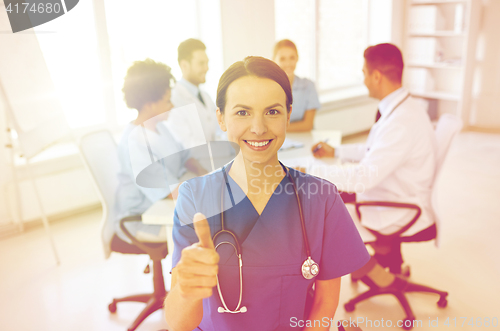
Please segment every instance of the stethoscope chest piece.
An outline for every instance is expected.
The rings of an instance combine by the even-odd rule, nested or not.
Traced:
[[[304,261],[301,268],[303,277],[306,279],[311,279],[315,277],[319,274],[319,265],[310,257],[308,257],[308,259]]]

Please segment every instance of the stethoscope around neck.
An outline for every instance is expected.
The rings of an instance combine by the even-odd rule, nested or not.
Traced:
[[[236,235],[232,231],[225,229],[224,212],[224,198],[225,194],[224,185],[225,182],[233,207],[235,205],[231,189],[226,172],[226,167],[225,166],[221,169],[224,177],[224,182],[221,189],[221,229],[212,237],[214,243],[217,237],[222,234],[229,234],[233,239],[235,244],[227,241],[221,242],[215,246],[215,249],[224,244],[228,244],[232,246],[238,259],[239,271],[239,280],[240,284],[239,299],[237,306],[234,310],[229,309],[223,297],[219,282],[218,275],[217,278],[217,287],[220,299],[223,306],[218,308],[218,313],[242,313],[247,312],[247,308],[245,306],[241,306],[243,289],[242,284],[242,249]],[[298,206],[303,238],[305,245],[307,258],[303,263],[301,267],[302,276],[306,279],[311,279],[315,277],[319,274],[319,265],[312,259],[310,249],[309,243],[306,232],[305,223],[297,188],[295,183],[287,167],[280,163],[285,171],[293,186]]]

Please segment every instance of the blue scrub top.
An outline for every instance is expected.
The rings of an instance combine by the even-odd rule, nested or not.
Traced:
[[[197,330],[259,330],[292,329],[290,318],[304,319],[304,311],[308,288],[314,280],[303,279],[300,267],[307,257],[302,232],[296,195],[289,177],[285,176],[269,200],[260,216],[245,194],[231,177],[227,176],[234,202],[234,208],[221,169],[208,175],[191,179],[181,185],[175,212],[173,233],[174,247],[172,266],[176,266],[180,259],[182,249],[198,241],[192,223],[195,212],[204,212],[210,225],[212,236],[221,229],[221,191],[224,186],[224,213],[225,227],[235,233],[242,247],[243,277],[243,287],[242,306],[247,307],[248,312],[235,314],[217,312],[217,308],[222,306],[216,287],[211,297],[203,300],[203,318]],[[291,174],[297,186],[303,210],[307,235],[313,259],[320,265],[320,272],[316,279],[325,280],[341,277],[362,267],[370,258],[357,230],[333,183],[290,169]],[[224,299],[229,309],[235,309],[239,299],[239,270],[234,250],[230,245],[223,245],[217,250],[220,256],[219,269],[219,280]],[[233,241],[229,236],[218,237],[215,245],[222,241]]]
[[[315,87],[314,83],[308,79],[295,76],[292,88],[293,100],[292,108],[292,112],[290,117],[290,121],[293,122],[303,120],[306,110],[314,109],[318,110],[321,106]]]

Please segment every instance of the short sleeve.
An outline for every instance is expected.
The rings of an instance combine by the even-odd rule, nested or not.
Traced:
[[[314,84],[312,81],[308,81],[307,92],[307,103],[306,110],[313,109],[314,109],[318,110],[321,106],[316,89]]]
[[[188,182],[184,182],[179,188],[179,195],[176,203],[176,207],[174,213],[173,237],[174,249],[172,256],[172,269],[176,266],[180,259],[182,250],[187,247],[199,241],[194,230],[192,222],[196,210],[190,186]]]
[[[119,149],[119,156],[121,168],[121,175],[127,177],[142,194],[146,196],[149,201],[155,202],[164,198],[170,194],[170,189],[166,182],[165,177],[174,175],[167,174],[168,170],[166,167],[154,167],[146,173],[148,178],[153,178],[154,181],[158,182],[160,181],[166,184],[160,188],[156,187],[156,188],[145,187],[137,183],[133,168],[132,160],[136,161],[146,157],[148,155],[137,156],[137,151],[133,151],[134,158],[131,158],[128,144],[120,144]]]
[[[323,240],[322,255],[318,279],[325,280],[337,278],[355,271],[362,267],[369,261],[370,257],[355,225],[338,193],[336,193],[331,207],[326,215]]]

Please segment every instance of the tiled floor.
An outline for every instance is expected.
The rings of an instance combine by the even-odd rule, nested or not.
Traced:
[[[112,297],[150,291],[152,287],[151,275],[142,274],[148,257],[114,254],[107,261],[103,258],[99,233],[100,210],[52,224],[52,228],[61,257],[61,265],[56,265],[42,227],[17,236],[0,240],[0,331],[51,331],[126,330],[129,324],[142,308],[143,304],[127,303],[119,305],[117,314],[110,314],[106,308]],[[448,308],[444,309],[437,308],[435,296],[420,294],[407,295],[415,313],[423,325],[413,330],[477,330],[468,324],[473,316],[476,326],[480,317],[484,328],[485,318],[500,318],[500,276],[500,246],[498,239],[500,232],[500,135],[466,132],[459,136],[452,148],[439,184],[440,208],[443,224],[443,240],[439,249],[432,243],[406,244],[403,252],[406,260],[412,267],[412,281],[433,286],[450,292]],[[372,321],[372,328],[362,324],[363,330],[379,330],[384,328],[375,326],[383,319],[395,322],[405,316],[393,297],[377,297],[358,305],[353,313],[346,313],[340,305],[335,318],[364,318]],[[138,329],[155,331],[167,327],[163,321],[162,312],[158,311],[147,319]],[[342,305],[357,292],[367,288],[361,284],[356,288],[344,277],[341,295]],[[429,327],[429,320],[440,322],[438,327]],[[442,326],[449,316],[451,327]],[[462,328],[462,317],[467,317],[467,321]],[[457,327],[452,327],[456,316]]]

